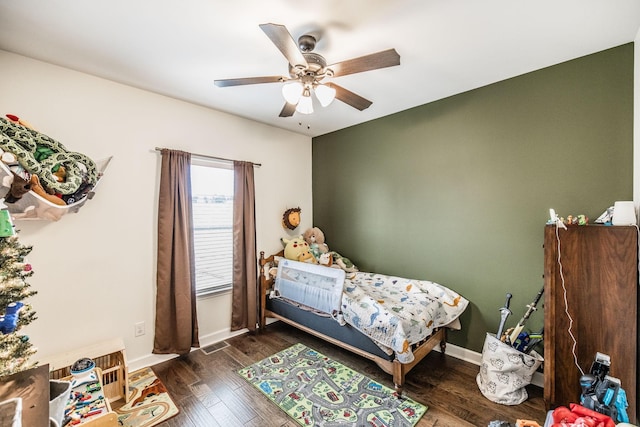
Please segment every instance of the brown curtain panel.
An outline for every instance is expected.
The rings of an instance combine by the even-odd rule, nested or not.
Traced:
[[[195,269],[193,241],[191,185],[191,154],[177,150],[161,149],[162,158],[159,197],[158,217],[157,282],[155,331],[153,354],[188,354],[192,347],[199,347],[197,318],[196,314]]]
[[[256,248],[255,209],[254,164],[249,162],[234,161],[234,196],[233,219],[233,269],[232,308],[231,331],[246,328],[255,332],[258,316],[257,267]]]

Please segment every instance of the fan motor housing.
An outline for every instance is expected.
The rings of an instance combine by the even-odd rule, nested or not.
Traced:
[[[292,77],[298,77],[301,75],[323,75],[326,67],[326,60],[321,55],[314,53],[302,53],[308,65],[307,69],[299,70],[289,65],[289,72]]]
[[[309,34],[301,35],[298,39],[298,45],[301,52],[306,53],[310,52],[315,48],[316,42],[317,41],[315,37]]]

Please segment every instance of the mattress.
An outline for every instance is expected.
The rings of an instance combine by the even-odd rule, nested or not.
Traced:
[[[374,355],[387,360],[393,360],[393,356],[386,353],[368,337],[350,325],[341,326],[331,317],[321,316],[311,311],[300,308],[282,299],[267,299],[266,307],[269,310],[295,322],[330,337]]]

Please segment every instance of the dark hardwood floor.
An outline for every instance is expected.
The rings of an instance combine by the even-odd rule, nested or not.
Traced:
[[[298,342],[302,343],[392,388],[391,378],[373,363],[280,322],[269,325],[263,334],[247,334],[226,340],[229,346],[208,355],[199,350],[192,352],[188,355],[153,366],[158,377],[163,381],[180,410],[177,416],[160,425],[164,427],[253,426],[259,427],[280,426],[293,427],[298,425],[276,406],[237,374],[236,370],[265,358]],[[492,403],[479,392],[475,378],[479,370],[479,366],[433,351],[408,374],[404,394],[428,406],[428,411],[417,425],[423,427],[431,426],[444,427],[485,426],[492,420],[503,420],[515,424],[517,419],[533,419],[543,426],[546,414],[541,389],[535,386],[528,386],[529,399],[520,405],[506,406]]]

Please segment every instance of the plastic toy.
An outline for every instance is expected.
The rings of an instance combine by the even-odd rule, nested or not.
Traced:
[[[92,383],[98,381],[97,375],[95,371],[95,362],[88,358],[83,358],[76,361],[70,368],[70,372],[73,378],[72,383],[72,389],[79,385],[87,383]]]
[[[624,389],[620,388],[616,397],[615,406],[617,410],[617,421],[622,421],[620,422],[626,423],[630,421],[626,410],[628,406],[628,402],[626,397],[626,393]]]
[[[0,333],[5,334],[13,333],[17,327],[19,312],[24,305],[21,301],[8,304],[6,308],[5,315],[0,317]]]
[[[574,403],[570,403],[570,409],[565,407],[559,407],[554,410],[552,414],[554,422],[553,427],[571,427],[575,426],[600,427],[615,427],[615,423],[610,417],[591,410]]]
[[[15,232],[11,218],[8,208],[4,203],[4,197],[0,201],[0,237],[7,237],[11,236],[15,234]]]
[[[590,372],[580,377],[580,384],[582,391],[580,399],[581,405],[602,414],[609,416],[614,420],[623,422],[630,421],[626,412],[628,404],[626,400],[626,393],[621,387],[620,380],[614,377],[608,375],[611,364],[610,356],[599,352],[597,352],[593,363]]]

